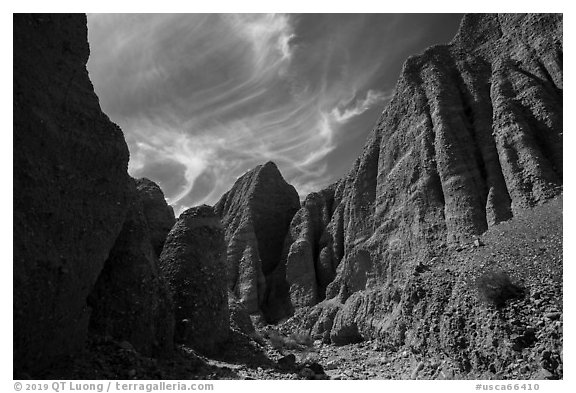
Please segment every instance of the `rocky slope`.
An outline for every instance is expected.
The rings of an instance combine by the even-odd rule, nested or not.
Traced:
[[[252,169],[238,179],[230,191],[226,193],[214,207],[216,214],[221,217],[227,246],[228,288],[241,302],[250,314],[259,314],[269,321],[276,321],[289,314],[288,289],[285,280],[284,265],[280,263],[285,238],[291,220],[300,206],[298,195],[294,187],[286,183],[275,164],[270,162]]]
[[[472,244],[456,250],[445,250],[429,261],[413,271],[410,278],[392,294],[374,290],[374,298],[379,297],[379,304],[360,292],[351,296],[349,302],[356,307],[355,320],[357,329],[363,341],[359,352],[354,345],[345,345],[343,351],[326,345],[322,358],[322,364],[334,364],[334,372],[329,372],[332,376],[343,378],[494,379],[557,379],[563,376],[562,356],[563,352],[562,277],[562,198],[556,198],[541,206],[520,212],[509,221],[493,226],[484,234],[478,246]],[[521,294],[496,307],[479,294],[479,278],[490,272],[507,271],[510,275],[511,281],[523,289]],[[335,324],[341,323],[353,314],[344,312],[338,314]],[[496,285],[499,281],[491,280],[489,284]],[[340,356],[349,351],[353,356]],[[390,312],[381,309],[384,303]]]
[[[309,247],[316,250],[331,244],[332,259],[322,265],[335,267],[335,278],[326,288],[326,299],[311,309],[303,307],[296,314],[307,315],[303,324],[320,337],[342,344],[373,338],[394,339],[399,345],[413,345],[409,338],[418,336],[420,322],[405,316],[412,313],[412,304],[423,299],[424,293],[415,282],[414,274],[447,250],[459,249],[472,242],[489,228],[562,193],[562,15],[466,15],[457,34],[451,44],[435,46],[406,61],[393,97],[370,136],[363,152],[348,175],[338,185],[329,223],[325,227],[323,239]],[[465,327],[457,324],[474,318],[474,309],[463,309],[460,318],[443,309],[444,298],[465,292],[465,288],[446,283],[444,290],[425,297],[424,308],[438,308],[429,329],[441,329],[447,322],[454,331]],[[291,276],[291,283],[299,283],[290,296],[305,300],[295,304],[304,306],[315,298],[321,301],[309,272],[319,270],[316,258],[300,258],[300,277]],[[299,229],[303,226],[301,217],[309,216],[304,207],[291,225],[290,233],[301,233],[289,241],[288,247],[299,250],[309,236]],[[477,343],[464,340],[458,345],[470,352],[477,348]],[[456,362],[463,371],[473,363],[461,357]],[[458,268],[456,273],[444,272],[448,283],[452,274],[464,274]],[[422,352],[428,345],[423,343],[417,350]],[[308,219],[308,226],[313,226],[314,219]]]

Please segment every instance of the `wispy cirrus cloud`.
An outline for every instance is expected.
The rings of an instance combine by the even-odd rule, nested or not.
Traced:
[[[385,83],[382,78],[387,67],[419,33],[415,27],[399,42],[383,41],[380,37],[405,23],[394,16],[332,15],[164,14],[125,15],[89,14],[89,38],[91,53],[88,67],[104,111],[123,128],[131,154],[129,172],[133,177],[148,177],[160,184],[168,200],[178,212],[185,208],[202,203],[215,203],[242,173],[267,160],[275,161],[288,181],[292,182],[303,195],[333,181],[354,158],[355,150],[345,148],[353,142],[357,149],[388,98],[393,79]],[[352,133],[348,127],[352,124],[363,132]]]
[[[290,59],[292,50],[290,45],[290,41],[294,36],[293,29],[288,15],[266,14],[251,15],[247,14],[230,14],[223,15],[223,19],[230,24],[231,28],[240,36],[244,37],[252,46],[254,52],[253,59],[257,70],[268,69],[274,69],[278,64]]]
[[[391,99],[393,93],[392,91],[386,92],[378,91],[369,89],[367,92],[365,98],[356,100],[352,105],[345,105],[344,108],[337,107],[332,110],[331,114],[337,123],[344,123],[352,118],[362,114],[371,108],[375,105],[381,105]]]

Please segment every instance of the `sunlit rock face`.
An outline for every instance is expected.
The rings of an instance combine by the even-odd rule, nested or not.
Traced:
[[[226,193],[214,207],[216,214],[220,216],[224,227],[227,246],[228,287],[240,300],[250,314],[261,314],[267,321],[275,321],[289,314],[290,308],[287,285],[285,281],[285,265],[281,264],[284,241],[292,218],[300,206],[298,195],[294,187],[285,182],[275,163],[269,162],[253,169],[238,179],[230,191]]]
[[[325,234],[311,244],[302,222],[311,220],[310,208],[304,205],[293,221],[287,243],[293,254],[287,265],[293,303],[298,307],[307,307],[324,299],[319,293],[320,274],[327,265],[331,282],[325,285],[325,299],[335,299],[317,306],[326,312],[310,312],[306,324],[320,331],[319,325],[330,330],[332,339],[340,343],[373,336],[386,336],[397,330],[404,290],[415,267],[433,258],[438,252],[470,242],[496,224],[508,220],[525,209],[544,203],[562,192],[562,77],[562,15],[485,15],[475,14],[464,17],[459,31],[450,44],[434,46],[405,62],[394,96],[383,112],[349,174],[339,182],[329,214],[331,219],[318,231]],[[313,321],[321,315],[330,315],[330,321],[320,324]],[[333,313],[335,300],[341,311]]]

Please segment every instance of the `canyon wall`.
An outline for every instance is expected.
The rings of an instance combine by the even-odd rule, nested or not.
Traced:
[[[61,359],[68,359],[83,349],[90,334],[96,334],[131,343],[135,349],[148,356],[169,356],[173,347],[173,316],[171,296],[160,273],[145,212],[149,199],[142,200],[134,181],[127,172],[129,154],[122,131],[102,112],[85,65],[90,54],[87,38],[86,16],[79,14],[14,14],[14,212],[13,307],[14,376],[32,377]],[[154,232],[153,238],[156,247],[163,242],[162,235]]]
[[[459,31],[451,43],[432,47],[405,62],[393,97],[367,140],[364,150],[347,176],[338,183],[328,223],[315,217],[305,203],[292,223],[287,247],[295,251],[287,266],[297,265],[300,274],[287,274],[293,304],[302,308],[301,314],[308,313],[305,325],[319,334],[329,331],[333,341],[341,343],[384,334],[394,328],[400,310],[391,299],[401,297],[414,269],[446,250],[454,250],[471,243],[489,228],[512,217],[520,211],[543,203],[562,192],[562,15],[495,15],[473,14],[464,17]],[[321,240],[310,243],[311,235],[303,227],[315,227],[321,221]],[[327,286],[318,273],[328,271],[334,277]],[[305,308],[316,301],[321,311]],[[327,288],[324,297],[317,288]]]

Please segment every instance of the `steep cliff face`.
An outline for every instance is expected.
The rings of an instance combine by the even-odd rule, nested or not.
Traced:
[[[298,195],[294,187],[286,183],[275,164],[270,161],[248,172],[238,179],[230,191],[226,193],[214,207],[216,214],[221,217],[227,245],[227,263],[229,288],[240,300],[250,314],[262,313],[267,320],[277,320],[288,314],[289,305],[287,285],[285,281],[285,266],[281,263],[284,241],[291,219],[300,206]]]
[[[120,232],[127,213],[129,202],[128,150],[121,131],[101,110],[86,69],[89,50],[87,39],[86,17],[82,15],[34,15],[14,14],[14,162],[14,293],[14,372],[31,372],[45,366],[58,356],[70,354],[81,346],[85,338],[90,315],[86,300]]]
[[[139,352],[148,356],[166,356],[172,354],[174,322],[171,296],[159,270],[157,256],[151,242],[159,249],[174,218],[156,184],[140,181],[139,186],[127,175],[128,151],[122,132],[101,110],[86,69],[89,52],[85,15],[32,15],[16,14],[14,18],[14,363],[14,376],[39,376],[53,365],[73,360],[88,341],[98,341],[99,337],[128,342]]]
[[[330,330],[333,341],[342,343],[368,337],[386,336],[397,330],[405,334],[406,328],[399,325],[403,298],[415,288],[410,283],[414,269],[446,250],[453,250],[471,242],[489,228],[518,214],[524,209],[539,205],[562,192],[562,15],[477,15],[464,17],[459,33],[450,44],[433,47],[406,61],[393,97],[370,136],[364,149],[348,176],[341,181],[328,228],[334,245],[343,239],[342,248],[336,247],[328,265],[337,266],[335,277],[327,287],[326,301],[316,306],[325,311],[313,311],[305,324],[318,330],[321,325]],[[321,299],[310,284],[302,295],[301,285],[290,294],[303,299]],[[306,282],[315,266],[310,259],[301,269],[301,278],[292,280]],[[319,315],[330,315],[336,319],[318,324]],[[300,241],[295,237],[288,246],[297,248]],[[300,224],[293,221],[292,228],[298,228]],[[307,214],[302,209],[295,217]]]

